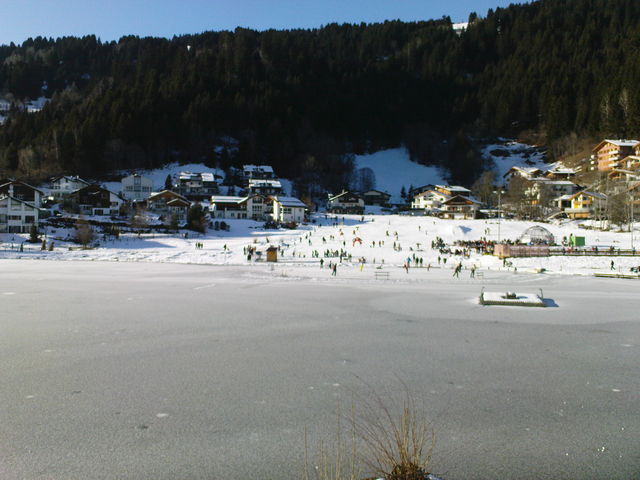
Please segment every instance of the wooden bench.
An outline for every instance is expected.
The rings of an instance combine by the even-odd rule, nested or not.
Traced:
[[[388,271],[375,271],[374,274],[374,276],[376,280],[380,280],[385,279],[383,280],[388,280],[390,275]]]

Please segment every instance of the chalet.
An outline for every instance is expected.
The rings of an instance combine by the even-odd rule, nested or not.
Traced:
[[[478,201],[469,197],[461,195],[455,195],[442,202],[439,215],[443,218],[448,219],[472,219],[476,217],[476,213],[482,204]]]
[[[169,190],[164,190],[160,192],[152,193],[147,200],[147,211],[152,214],[159,215],[161,220],[168,224],[174,218],[179,225],[186,224],[188,212],[191,202],[180,194]]]
[[[90,185],[90,183],[77,176],[58,176],[50,179],[46,187],[48,196],[54,200],[59,201],[66,197],[68,197],[74,192],[82,188]]]
[[[180,172],[177,177],[177,182],[175,185],[175,191],[184,197],[190,200],[196,201],[209,199],[213,195],[218,194],[218,184],[215,176],[213,172],[202,172],[198,173],[186,172]]]
[[[305,212],[307,209],[307,205],[297,198],[291,197],[273,197],[273,217],[274,221],[282,223],[302,223],[305,219]]]
[[[522,168],[524,167],[512,166],[503,176],[505,183],[509,183],[514,177],[518,177],[527,180],[532,180],[539,177],[543,175],[543,171],[537,168]]]
[[[124,199],[118,195],[108,190],[97,185],[90,185],[73,192],[71,195],[72,202],[77,206],[82,214],[94,216],[119,216],[120,208],[124,204]]]
[[[585,191],[576,192],[567,199],[570,203],[570,208],[564,208],[564,212],[571,218],[596,218],[602,216],[604,213],[606,208],[607,196],[604,194],[596,192]]]
[[[635,153],[634,147],[637,147],[639,143],[637,140],[615,140],[605,139],[593,148],[593,159],[599,171],[608,171],[617,166],[620,161],[629,156]]]
[[[37,226],[39,219],[39,208],[29,202],[4,194],[0,194],[0,232],[7,233],[28,233],[33,225]]]
[[[0,180],[0,195],[11,197],[23,201],[32,205],[36,208],[40,208],[44,196],[44,192],[21,181],[9,179]]]
[[[231,219],[251,219],[259,221],[265,220],[269,218],[273,212],[272,200],[268,197],[261,195],[250,195],[245,197],[233,196],[212,196],[210,203],[210,213],[212,218]]]
[[[433,189],[429,189],[418,193],[413,196],[411,206],[412,209],[418,209],[425,210],[425,213],[434,212],[440,209],[440,208],[445,201],[451,198],[452,196]]]
[[[362,195],[365,205],[370,205],[387,206],[391,198],[390,194],[374,189],[363,192]]]
[[[408,198],[412,198],[422,192],[435,189],[435,185],[431,184],[428,184],[417,187],[413,187],[409,189],[408,194]]]
[[[250,180],[263,180],[276,179],[276,176],[272,167],[267,165],[243,165],[243,178],[246,186]]]
[[[576,170],[571,168],[566,168],[560,165],[557,165],[552,168],[546,171],[542,175],[546,178],[552,180],[570,180],[576,176]]]
[[[248,192],[253,194],[272,195],[280,195],[282,192],[282,186],[280,181],[276,179],[251,179],[248,181],[247,188]]]
[[[337,195],[329,196],[327,202],[327,211],[333,213],[356,214],[363,214],[365,205],[364,200],[360,195],[349,191],[344,191]]]
[[[142,176],[138,174],[133,174],[121,179],[121,194],[123,198],[129,201],[134,201],[138,202],[146,199],[151,195],[153,188],[153,180],[150,178]]]

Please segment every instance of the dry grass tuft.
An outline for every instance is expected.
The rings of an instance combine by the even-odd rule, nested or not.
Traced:
[[[406,385],[402,384],[401,394],[402,398],[391,405],[372,389],[367,398],[352,402],[351,416],[347,419],[350,426],[348,445],[344,442],[340,418],[346,418],[339,415],[337,434],[331,446],[319,441],[318,453],[311,468],[309,464],[307,434],[305,428],[305,473],[304,480],[361,480],[360,471],[365,470],[376,477],[388,480],[424,480],[429,473],[427,469],[431,460],[436,441],[435,434],[428,421],[423,408],[419,408]],[[359,409],[358,416],[354,410],[357,402]]]
[[[366,466],[374,475],[387,480],[423,480],[428,473],[428,469],[436,441],[435,433],[431,428],[423,409],[418,407],[407,386],[403,384],[402,399],[397,402],[402,408],[390,406],[375,392],[364,403],[365,415],[356,421],[356,431],[364,446],[363,458]]]

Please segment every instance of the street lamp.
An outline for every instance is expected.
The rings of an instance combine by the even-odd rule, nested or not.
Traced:
[[[506,193],[504,190],[500,189],[498,190],[493,191],[493,193],[498,195],[498,238],[497,243],[500,243],[501,233],[501,217],[502,213],[501,206],[501,199],[502,195]]]

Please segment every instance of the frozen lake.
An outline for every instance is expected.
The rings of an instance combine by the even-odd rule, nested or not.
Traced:
[[[402,379],[425,405],[438,437],[432,470],[446,479],[629,479],[640,475],[640,322],[638,292],[640,281],[485,271],[485,279],[452,278],[450,269],[406,274],[399,268],[391,271],[391,281],[378,281],[352,270],[333,278],[310,267],[236,267],[141,263],[59,262],[3,260],[0,281],[0,477],[4,480],[79,480],[302,479],[305,426],[313,449],[316,439],[335,431],[337,406],[349,409],[353,395],[365,395],[371,387],[383,396]],[[557,308],[481,307],[475,301],[483,285],[490,291],[538,292],[540,287]]]

